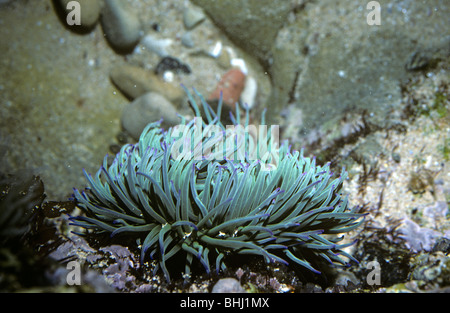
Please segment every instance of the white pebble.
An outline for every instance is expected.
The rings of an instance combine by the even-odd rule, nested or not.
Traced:
[[[166,82],[172,82],[174,79],[174,73],[170,71],[167,71],[163,73],[163,80]]]
[[[210,53],[210,55],[214,58],[216,58],[221,54],[222,50],[222,45],[221,41],[218,41],[214,46]]]
[[[165,57],[169,55],[169,53],[165,50],[173,43],[172,39],[165,38],[161,39],[155,37],[151,35],[148,35],[143,38],[141,42],[143,46],[155,53],[159,56],[161,57]]]
[[[248,76],[247,75],[244,89],[241,94],[241,102],[250,109],[254,107],[257,91],[257,81],[252,76]]]
[[[231,60],[231,64],[233,67],[237,67],[246,75],[248,74],[248,70],[246,64],[244,60],[240,58],[234,58],[232,59]]]
[[[183,18],[184,24],[187,29],[191,29],[195,27],[204,21],[206,17],[202,9],[198,7],[189,7],[184,9]]]

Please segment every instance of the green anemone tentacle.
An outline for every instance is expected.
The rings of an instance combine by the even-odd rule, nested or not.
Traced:
[[[362,224],[365,216],[348,207],[348,199],[342,193],[342,187],[347,174],[344,170],[338,178],[332,179],[329,164],[318,166],[314,158],[305,157],[302,151],[292,151],[286,141],[280,145],[273,143],[271,135],[257,139],[246,133],[243,141],[239,136],[248,124],[248,108],[243,127],[227,127],[221,123],[221,101],[217,114],[197,91],[203,110],[196,103],[192,94],[186,90],[197,120],[204,112],[206,120],[199,122],[181,117],[179,127],[166,130],[160,129],[160,122],[149,124],[144,130],[138,143],[125,145],[109,166],[105,157],[103,165],[94,177],[85,173],[89,187],[84,191],[74,190],[74,199],[85,215],[71,217],[72,224],[82,227],[94,233],[110,233],[114,238],[126,236],[139,237],[141,244],[141,262],[150,257],[157,261],[157,269],[161,270],[168,282],[172,274],[167,264],[178,256],[185,259],[185,275],[190,276],[192,263],[197,260],[209,274],[214,266],[217,272],[226,268],[227,255],[234,253],[261,256],[268,262],[279,262],[291,265],[296,264],[316,273],[315,263],[321,260],[338,265],[347,265],[349,261],[356,261],[351,255],[342,250],[352,243],[337,243],[342,239],[328,236],[351,231]],[[244,146],[255,150],[262,146],[272,148],[271,154],[279,157],[276,164],[265,167],[274,158],[251,160],[250,156],[256,154],[241,150]],[[208,157],[192,158],[190,151],[173,151],[184,146],[178,140],[186,140],[186,147],[193,147],[196,140],[195,153],[202,152],[202,147],[208,151]],[[231,150],[222,155],[220,149],[227,146],[227,138],[233,143]],[[241,122],[237,105],[236,117],[231,116],[235,126]],[[199,124],[205,131],[197,132]],[[221,129],[211,133],[212,128]],[[196,134],[202,138],[192,138]]]

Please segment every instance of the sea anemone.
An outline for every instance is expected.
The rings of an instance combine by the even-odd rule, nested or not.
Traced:
[[[302,152],[292,151],[286,142],[279,146],[272,144],[270,153],[251,161],[252,149],[271,142],[271,136],[256,141],[253,135],[246,135],[244,140],[238,140],[236,128],[225,127],[220,121],[221,101],[217,115],[198,92],[203,108],[201,112],[191,94],[186,92],[197,116],[189,122],[181,118],[180,128],[175,127],[165,131],[160,128],[160,123],[152,123],[145,128],[138,143],[123,146],[110,166],[106,156],[102,165],[94,177],[84,172],[90,187],[84,191],[74,190],[74,200],[86,215],[70,217],[73,224],[89,230],[95,234],[106,233],[113,237],[119,234],[133,235],[138,238],[142,262],[149,258],[157,263],[155,270],[162,270],[167,281],[171,281],[167,262],[176,258],[185,258],[184,275],[190,277],[193,260],[198,260],[208,273],[226,269],[227,254],[247,254],[261,256],[268,262],[293,263],[298,264],[316,273],[320,273],[314,265],[317,259],[323,259],[333,264],[348,265],[349,261],[357,261],[343,249],[353,243],[340,243],[343,238],[334,235],[353,230],[363,222],[363,215],[348,207],[348,200],[340,193],[346,176],[345,170],[338,178],[333,179],[329,164],[322,166],[316,165],[315,158],[304,157]],[[222,138],[232,138],[233,148],[224,155],[221,150],[227,141]],[[195,157],[199,147],[210,152],[207,156]],[[231,116],[234,126],[240,125],[238,105],[235,118]],[[180,142],[191,148],[180,151],[176,144]],[[199,133],[198,122],[202,113],[207,122],[200,120],[202,129]],[[213,134],[209,130],[219,127],[220,131]],[[247,118],[243,125],[248,126],[248,110]],[[247,148],[240,153],[242,145]]]

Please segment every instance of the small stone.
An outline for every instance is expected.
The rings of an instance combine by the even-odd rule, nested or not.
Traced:
[[[172,126],[179,124],[180,120],[176,110],[172,103],[163,96],[155,92],[149,92],[138,98],[124,108],[121,119],[122,126],[126,132],[136,140],[138,140],[145,127],[150,123],[159,121],[162,117],[163,120],[161,126],[166,130]]]
[[[417,71],[426,69],[429,66],[430,62],[430,58],[426,51],[414,51],[416,52],[412,53],[408,59],[407,63],[405,65],[405,69],[408,71]]]
[[[237,280],[233,278],[223,278],[218,281],[214,286],[211,292],[214,293],[246,293],[246,292],[241,286],[238,280]]]
[[[227,69],[230,67],[232,58],[232,51],[229,50],[231,49],[222,49],[221,53],[217,56],[217,62],[219,66],[225,69]]]
[[[448,212],[448,206],[446,202],[447,201],[437,201],[431,205],[427,206],[423,209],[423,215],[433,220],[436,220],[440,218],[444,218],[447,216]]]
[[[209,100],[215,100],[220,99],[220,95],[222,91],[223,102],[231,108],[235,107],[235,103],[239,101],[242,92],[244,88],[246,76],[239,68],[233,68],[225,73],[222,77],[216,88],[209,97]]]
[[[447,254],[449,254],[450,252],[450,240],[449,238],[441,237],[442,238],[438,238],[431,252],[434,252],[441,251]]]
[[[401,233],[400,237],[404,239],[407,247],[416,252],[424,250],[429,252],[435,244],[436,240],[441,234],[437,231],[429,228],[421,227],[413,221],[406,217],[405,217],[402,224],[399,228],[399,232]]]
[[[80,21],[81,25],[80,26],[84,28],[89,29],[93,28],[96,24],[100,16],[101,4],[100,0],[80,0],[76,1],[80,4]],[[68,3],[72,0],[58,0],[61,7],[66,14],[70,13],[73,9],[71,7],[67,8]]]
[[[205,15],[202,9],[197,7],[191,6],[185,9],[183,14],[183,18],[184,24],[187,29],[192,29],[201,23],[205,20]]]
[[[137,98],[148,92],[158,92],[171,102],[177,106],[180,105],[185,94],[181,87],[164,81],[161,77],[152,72],[136,66],[125,65],[113,68],[110,73],[110,77],[112,81],[123,94],[132,100]]]
[[[104,33],[106,38],[113,48],[121,52],[128,52],[132,51],[139,41],[140,37],[141,27],[138,17],[133,14],[123,6],[124,1],[116,0],[104,0],[104,5],[101,14],[101,20]]]
[[[189,74],[191,73],[191,69],[188,65],[183,63],[179,60],[173,57],[171,57],[167,56],[162,59],[161,60],[158,64],[155,69],[155,73],[157,74],[161,74],[167,71],[171,71],[177,73],[182,73]]]
[[[181,42],[185,47],[189,48],[193,48],[195,45],[194,41],[193,41],[191,32],[189,31],[188,31],[184,33],[181,38]]]
[[[419,170],[415,171],[411,171],[409,180],[408,185],[409,190],[411,190],[414,194],[423,193],[429,189],[429,190],[433,191],[434,189],[434,174],[431,170],[424,168],[420,168]]]
[[[118,143],[123,145],[124,144],[128,143],[128,135],[124,132],[120,131],[122,132],[120,132],[116,135],[116,139]]]
[[[241,97],[241,102],[250,109],[254,107],[256,98],[257,90],[257,84],[256,79],[255,79],[250,75],[246,77],[245,86],[242,92]]]
[[[169,55],[168,51],[167,53],[167,49],[173,42],[173,40],[169,38],[157,38],[156,36],[152,35],[149,34],[144,37],[141,42],[142,45],[149,50],[155,53],[159,56],[161,57],[165,57]]]
[[[401,157],[399,153],[393,152],[392,151],[392,156],[393,160],[397,163],[400,163],[401,161]]]

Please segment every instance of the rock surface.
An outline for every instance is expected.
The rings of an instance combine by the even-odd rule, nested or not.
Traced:
[[[333,130],[346,115],[367,113],[371,122],[381,127],[390,127],[398,122],[398,115],[394,113],[400,111],[401,84],[411,76],[411,69],[422,69],[427,64],[432,65],[431,55],[439,59],[448,58],[450,54],[450,33],[447,26],[450,9],[439,0],[420,2],[410,0],[399,2],[382,3],[381,25],[369,25],[366,18],[371,11],[362,3],[356,6],[353,0],[340,1],[322,0],[317,2],[301,1],[268,1],[262,5],[258,2],[247,1],[243,2],[225,1],[226,5],[222,7],[223,1],[194,0],[234,42],[262,63],[267,69],[272,81],[272,93],[266,104],[268,111],[268,122],[275,124],[286,124],[279,114],[290,104],[302,113],[303,118],[296,121],[296,135],[302,134],[303,142],[308,135],[311,141],[318,141]],[[416,63],[411,56],[423,55],[422,50],[427,52],[426,57],[421,57]],[[312,138],[310,132],[314,130],[319,135]]]
[[[216,24],[223,31],[237,44],[260,60],[266,61],[267,60],[278,31],[285,21],[294,1],[276,1],[270,0],[248,1],[220,0],[193,0],[192,2],[203,8]]]
[[[368,110],[366,117],[375,123],[383,94],[392,106],[392,114],[386,115],[386,120],[395,118],[399,105],[406,113],[403,122],[407,125],[398,132],[395,128],[381,129],[371,134],[386,153],[378,155],[376,146],[368,142],[369,137],[355,137],[358,141],[340,146],[333,154],[332,165],[337,164],[357,153],[366,166],[358,163],[349,167],[349,181],[345,183],[352,206],[367,208],[371,224],[355,234],[359,242],[353,248],[361,265],[350,269],[361,283],[365,284],[367,271],[363,261],[382,261],[382,282],[393,288],[374,286],[351,287],[363,292],[408,292],[413,284],[418,292],[434,290],[448,292],[448,244],[450,236],[447,208],[450,183],[448,178],[449,150],[448,53],[448,45],[445,40],[449,35],[446,19],[449,9],[444,1],[382,1],[382,25],[369,27],[364,23],[367,13],[364,2],[356,5],[354,1],[280,1],[274,3],[295,5],[276,31],[272,43],[266,68],[252,66],[250,72],[258,80],[258,96],[252,113],[265,106],[275,111],[266,117],[277,118],[277,110],[290,103],[290,123],[282,119],[282,123],[292,128],[301,144],[313,134],[323,141],[352,133],[352,128],[361,123],[359,103],[353,101],[359,91],[362,103],[375,111]],[[107,43],[101,28],[96,26],[87,36],[78,36],[63,26],[47,1],[17,1],[0,1],[0,38],[9,38],[0,42],[1,57],[0,62],[0,172],[11,173],[26,167],[25,172],[38,174],[45,183],[45,193],[48,200],[67,199],[71,195],[72,187],[82,188],[87,185],[81,169],[91,173],[96,172],[120,128],[121,111],[130,104],[108,79],[111,68],[130,65],[151,70],[159,63],[160,56],[142,48],[125,57],[114,52]],[[231,48],[250,65],[262,51],[243,50],[225,38],[208,18],[191,31],[194,48],[182,46],[179,38],[186,30],[183,20],[184,8],[174,0],[126,0],[125,4],[129,5],[143,22],[143,31],[174,42],[166,49],[170,55],[181,59],[192,67],[192,75],[175,75],[175,87],[181,82],[190,90],[195,86],[205,97],[213,90],[224,71],[229,69],[229,59],[218,69],[219,60],[195,53],[197,46],[208,52],[218,41]],[[267,267],[261,263],[262,267],[247,266],[237,277],[243,286],[253,285],[257,292],[305,292],[322,291],[321,287],[313,283],[304,284],[287,268]],[[406,217],[419,226],[411,228],[412,239],[427,238],[427,230],[437,230],[439,234],[431,251],[421,251],[416,261],[403,249],[397,232],[398,222]],[[161,292],[210,292],[215,278],[195,277],[191,287],[177,287],[165,285],[161,276],[153,275],[140,287],[126,285],[134,291]],[[408,189],[410,172],[423,170],[434,172],[433,186],[416,193]],[[399,85],[402,97],[400,104],[389,98],[390,89],[396,91]],[[117,284],[136,272],[122,273],[119,261]],[[336,124],[327,116],[345,114],[345,120]],[[236,28],[235,36],[247,36],[250,29]],[[271,89],[268,83],[269,74],[273,83],[272,99],[266,103],[267,95]],[[317,123],[326,130],[322,133],[309,127]],[[245,1],[236,1],[236,11],[246,7]],[[360,144],[371,145],[371,149],[362,153]],[[59,276],[66,287],[66,268]],[[305,154],[322,152],[320,147],[314,151],[306,147]],[[408,82],[404,84],[397,78],[403,72]],[[326,131],[344,125],[330,136]],[[352,291],[333,287],[330,292]],[[236,15],[227,7],[230,20]],[[142,3],[158,3],[154,8]],[[243,21],[228,21],[237,24],[244,25]],[[83,275],[83,286],[89,284]],[[369,93],[381,92],[372,98]],[[105,263],[96,263],[106,270]],[[101,262],[113,259],[106,256]],[[77,255],[86,256],[85,250]]]
[[[211,94],[208,99],[211,100],[218,100],[222,97],[224,103],[228,105],[231,109],[235,109],[235,104],[239,101],[240,97],[245,85],[246,77],[244,73],[238,68],[232,68],[223,75],[216,88]]]
[[[121,122],[124,129],[136,140],[138,140],[144,128],[150,123],[159,121],[162,117],[163,121],[161,125],[166,130],[170,127],[175,125],[180,122],[177,112],[172,103],[163,96],[155,92],[150,92],[141,96],[125,107],[122,113]]]
[[[214,286],[211,292],[214,293],[243,293],[247,292],[241,287],[239,281],[234,278],[223,278],[218,281]]]
[[[141,26],[138,17],[129,10],[127,8],[124,1],[116,0],[104,0],[104,5],[101,14],[101,21],[104,33],[106,38],[113,48],[121,52],[130,52],[137,44],[140,38]]]
[[[80,5],[81,12],[80,13],[80,17],[81,27],[91,29],[96,25],[100,15],[101,7],[101,0],[79,0],[77,1]],[[72,0],[58,0],[61,7],[66,13],[66,14],[70,12],[67,8],[68,3]]]
[[[148,92],[158,92],[164,96],[178,107],[185,94],[181,87],[172,84],[164,81],[157,75],[152,72],[139,67],[127,65],[119,66],[113,68],[110,73],[110,77],[114,84],[128,97],[132,99],[135,99]]]
[[[183,20],[185,27],[189,30],[194,28],[205,20],[206,17],[202,9],[197,7],[192,6],[188,6],[184,11],[183,16]]]

